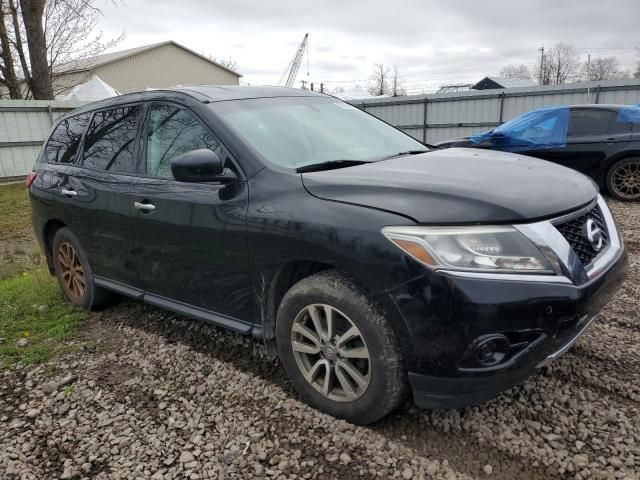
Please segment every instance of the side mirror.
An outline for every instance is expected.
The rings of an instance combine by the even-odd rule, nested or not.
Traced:
[[[208,149],[198,149],[183,154],[171,160],[171,170],[175,180],[183,182],[204,182],[213,181],[222,174],[224,170],[222,161],[218,154]]]

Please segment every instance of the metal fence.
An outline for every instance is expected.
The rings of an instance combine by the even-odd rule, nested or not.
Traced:
[[[84,104],[79,102],[7,100],[0,100],[0,180],[25,176],[32,168],[44,141],[47,137],[56,118],[60,115]]]
[[[640,79],[610,81],[577,83],[562,85],[474,91],[446,94],[438,94],[377,98],[364,100],[350,101],[350,103],[384,120],[411,135],[420,141],[432,144],[446,139],[464,136],[488,130],[524,112],[545,106],[587,104],[640,104]]]
[[[433,143],[450,138],[468,135],[490,129],[519,114],[542,106],[583,104],[588,103],[635,104],[640,103],[640,79],[602,82],[578,83],[554,86],[515,88],[504,90],[476,91],[448,94],[438,94],[368,99],[363,101],[350,101],[354,105],[363,109],[401,129],[423,142]],[[0,100],[0,179],[24,176],[30,171],[56,117],[85,103],[80,102]]]

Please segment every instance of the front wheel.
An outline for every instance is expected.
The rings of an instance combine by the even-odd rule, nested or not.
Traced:
[[[381,310],[352,279],[336,271],[330,270],[306,278],[292,287],[282,300],[278,312],[276,328],[277,342],[281,361],[290,379],[306,402],[318,409],[356,424],[369,424],[385,416],[395,408],[403,399],[406,387],[406,376],[396,338]]]
[[[606,180],[609,193],[618,200],[627,201],[635,201],[640,200],[640,158],[635,157],[633,158],[626,158],[619,161],[612,166],[607,174]]]
[[[90,266],[86,256],[77,238],[67,227],[58,230],[54,236],[51,248],[55,273],[59,283],[67,300],[74,305],[88,309],[94,309],[107,305],[112,298],[112,293],[100,287],[95,284]]]

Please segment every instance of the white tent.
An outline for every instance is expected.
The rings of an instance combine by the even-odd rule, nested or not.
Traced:
[[[96,75],[92,75],[90,79],[84,83],[76,86],[70,91],[70,93],[60,98],[62,100],[69,100],[86,101],[90,102],[112,97],[119,96],[119,92],[109,85]]]

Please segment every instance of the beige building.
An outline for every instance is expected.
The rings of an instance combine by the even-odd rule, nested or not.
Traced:
[[[64,95],[74,86],[83,83],[95,75],[114,88],[121,94],[144,90],[148,88],[162,88],[184,84],[239,85],[240,74],[213,61],[173,41],[159,43],[72,61],[57,68],[53,80],[56,97]]]

